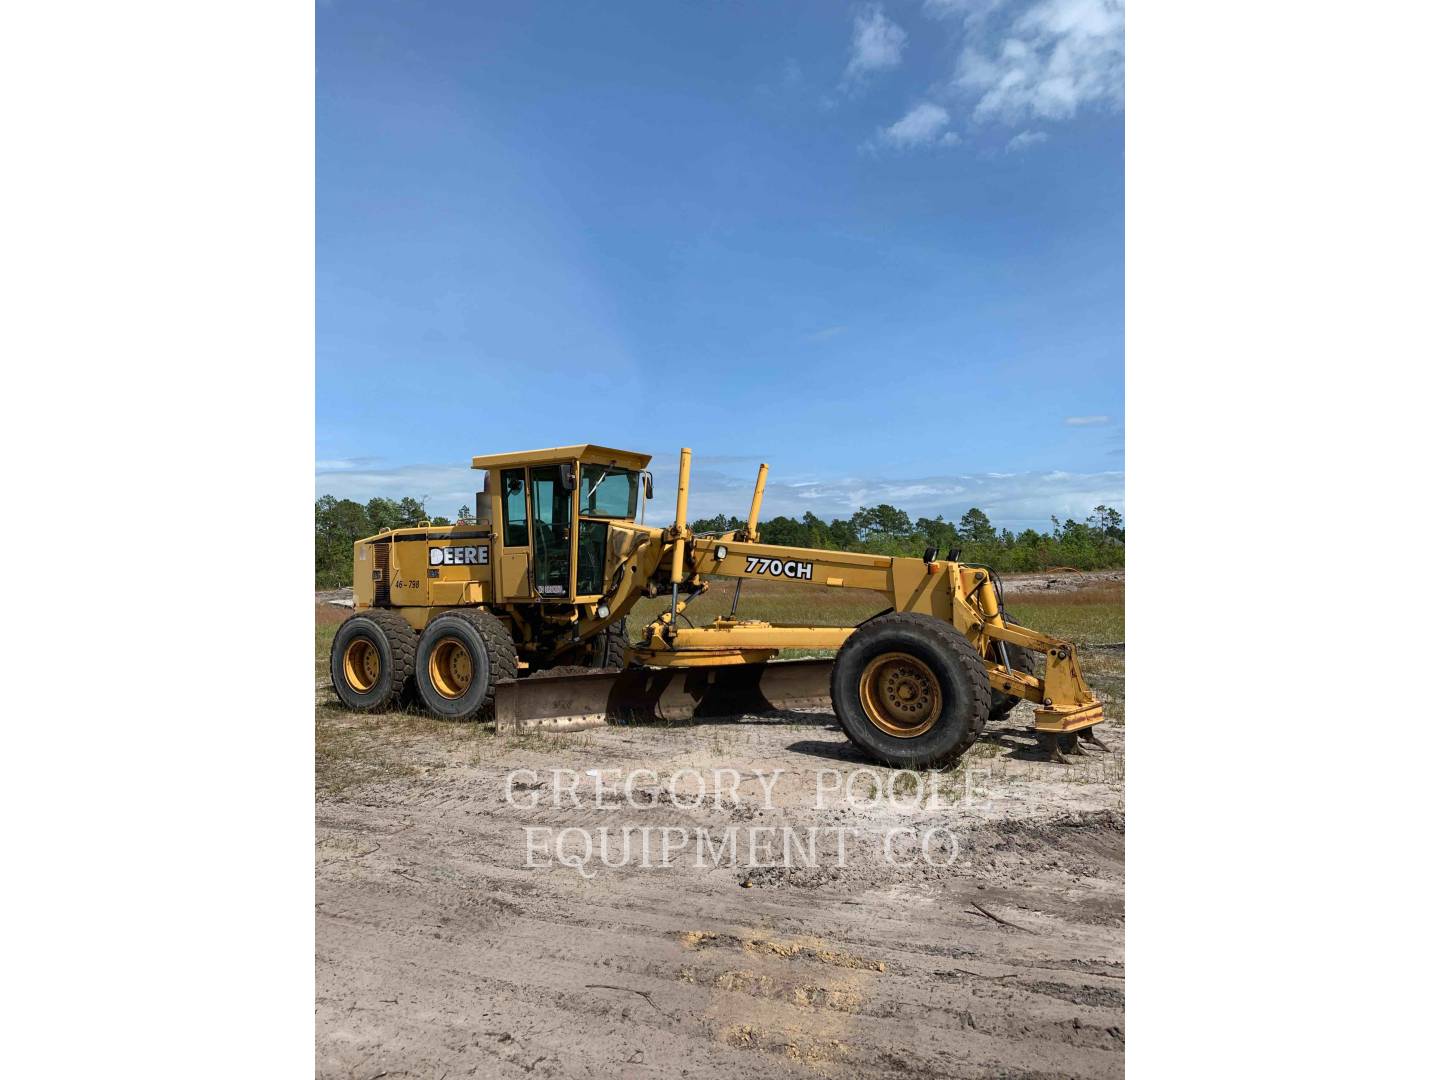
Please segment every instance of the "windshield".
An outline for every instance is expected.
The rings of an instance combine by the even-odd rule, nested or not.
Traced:
[[[580,515],[585,516],[623,518],[633,518],[636,510],[638,483],[638,474],[632,471],[597,465],[583,465],[582,469]]]

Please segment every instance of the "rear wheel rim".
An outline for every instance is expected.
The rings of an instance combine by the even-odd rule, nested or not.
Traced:
[[[474,664],[468,647],[460,639],[447,636],[439,640],[431,651],[428,666],[431,684],[442,697],[453,700],[461,697],[470,689],[474,676]]]
[[[859,692],[862,708],[872,724],[886,734],[900,738],[915,738],[930,730],[939,718],[942,702],[940,684],[931,668],[921,660],[907,653],[887,652],[872,659],[861,674]]]
[[[373,642],[363,637],[354,640],[346,648],[343,655],[343,672],[347,685],[357,693],[366,693],[373,689],[379,680],[382,666],[380,652]]]

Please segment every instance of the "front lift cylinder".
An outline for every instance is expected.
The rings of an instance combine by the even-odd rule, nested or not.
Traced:
[[[670,578],[672,585],[677,585],[683,578],[684,556],[684,547],[683,534],[687,524],[689,478],[691,459],[691,450],[683,447],[680,459],[675,526],[676,539],[672,555]]]
[[[746,526],[746,539],[754,543],[758,537],[758,520],[763,498],[768,470],[768,464],[762,463],[759,467],[757,478]]]
[[[1000,613],[999,603],[992,575],[984,573],[976,592],[977,607],[984,618],[987,622],[994,623],[998,620]]]
[[[992,625],[1003,626],[1004,622],[992,574],[986,574],[978,588],[977,599],[979,609],[986,622]],[[1005,642],[996,640],[1002,666],[1008,674],[1012,671],[1009,655]]]
[[[670,616],[670,625],[674,628],[678,615],[678,588],[683,576],[684,562],[684,535],[687,524],[689,475],[691,459],[691,449],[682,447],[677,490],[677,504],[674,530],[675,534],[670,576],[672,588]]]

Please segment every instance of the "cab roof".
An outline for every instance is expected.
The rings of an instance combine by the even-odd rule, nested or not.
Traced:
[[[632,470],[643,470],[651,460],[650,455],[591,444],[578,444],[569,446],[472,457],[472,467],[478,469],[531,465],[578,460],[586,464],[609,465]]]

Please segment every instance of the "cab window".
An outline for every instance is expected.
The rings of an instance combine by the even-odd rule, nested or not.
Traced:
[[[523,547],[528,545],[529,537],[526,511],[525,478],[523,469],[505,470],[501,475],[504,517],[504,544],[509,547]]]
[[[598,465],[584,465],[581,474],[581,505],[580,512],[582,516],[622,518],[633,518],[636,510],[638,486],[638,476],[635,472]]]

